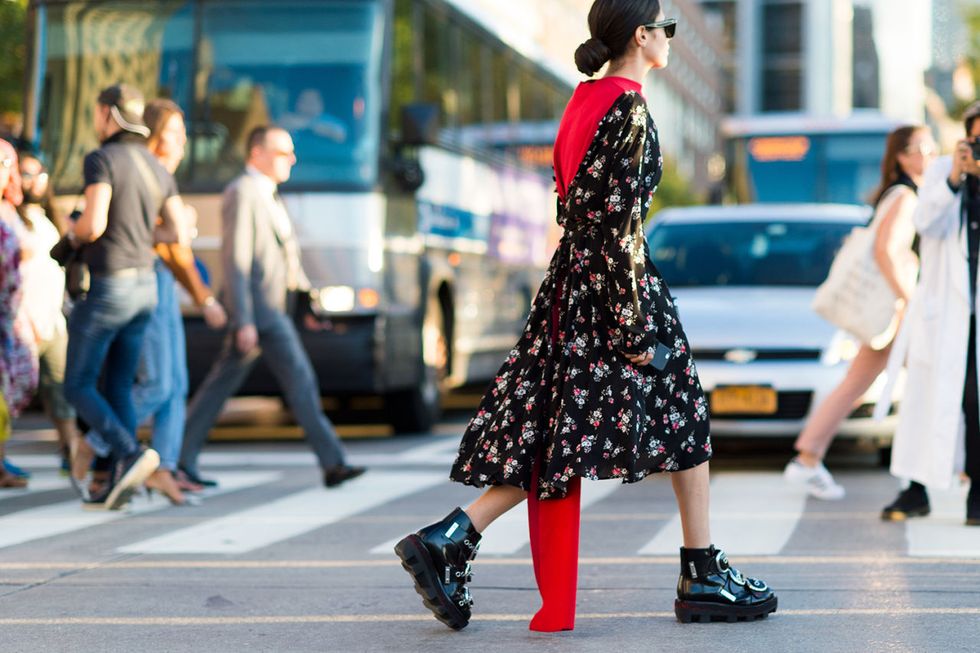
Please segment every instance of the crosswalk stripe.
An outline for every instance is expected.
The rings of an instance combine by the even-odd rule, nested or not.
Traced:
[[[526,502],[523,502],[496,520],[484,531],[480,546],[480,555],[512,555],[528,544],[529,538]],[[618,481],[605,481],[593,482],[585,481],[582,486],[582,509],[596,503],[616,491],[622,484]],[[380,544],[371,549],[370,553],[376,555],[390,554],[401,537]]]
[[[39,472],[33,474],[28,482],[28,486],[24,488],[6,488],[0,491],[0,501],[13,498],[26,496],[32,494],[54,490],[65,489],[70,489],[70,485],[68,479],[55,472]]]
[[[928,517],[911,519],[906,524],[906,534],[908,542],[908,555],[918,557],[980,557],[980,529],[964,526],[967,486],[961,486],[945,491],[929,490],[931,512]]]
[[[445,482],[445,475],[432,473],[386,473],[368,472],[359,478],[328,491],[320,487],[304,491],[249,509],[232,513],[227,516],[118,548],[119,552],[172,554],[189,553],[234,554],[244,553],[300,535],[429,487]]]
[[[743,555],[777,554],[783,549],[803,514],[807,498],[803,491],[788,486],[780,473],[748,472],[713,474],[710,504],[712,540],[723,545],[728,554]],[[677,514],[637,553],[644,555],[676,553],[683,540],[679,513]],[[749,518],[744,514],[751,509],[755,514]]]
[[[168,501],[149,501],[137,495],[125,511],[83,511],[78,499],[15,512],[0,518],[0,549],[44,538],[62,534],[118,520],[130,515],[158,511],[170,506]],[[282,476],[282,472],[231,472],[215,475],[220,486],[209,491],[206,496],[213,496],[276,481]]]
[[[438,441],[391,453],[357,453],[349,456],[349,463],[357,465],[388,467],[395,467],[408,464],[415,465],[438,465],[447,469],[456,458],[459,442],[458,438],[448,437],[440,437]],[[256,467],[315,467],[319,464],[312,451],[242,451],[238,452],[218,451],[203,452],[199,460],[201,468]],[[53,455],[31,454],[17,456],[17,463],[26,469],[35,470],[51,470],[60,466],[60,459]]]

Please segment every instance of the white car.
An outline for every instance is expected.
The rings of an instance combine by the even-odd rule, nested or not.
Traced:
[[[867,223],[872,215],[868,207],[825,204],[756,204],[731,206],[704,206],[661,210],[647,228],[651,259],[665,279],[676,303],[710,407],[712,428],[714,435],[796,436],[807,418],[838,383],[860,347],[856,341],[815,314],[810,306],[816,288],[826,277],[835,254],[852,228]],[[896,384],[896,401],[890,415],[879,423],[870,418],[885,381],[882,374],[856,406],[839,433],[844,436],[874,439],[882,447],[887,446],[894,430],[901,382]]]

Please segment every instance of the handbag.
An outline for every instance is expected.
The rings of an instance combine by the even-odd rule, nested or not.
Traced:
[[[863,343],[878,351],[892,342],[900,321],[896,311],[896,295],[880,270],[874,256],[874,247],[879,225],[879,216],[883,216],[887,211],[881,210],[876,212],[876,218],[867,226],[854,228],[846,238],[841,248],[835,257],[826,280],[817,288],[811,307],[819,315],[832,324],[846,331]],[[899,272],[914,277],[918,270],[910,269]]]
[[[75,244],[69,236],[65,235],[53,246],[49,253],[50,257],[63,267],[65,274],[65,285],[66,291],[72,300],[76,300],[89,291],[90,277],[88,265],[84,261],[83,252],[84,246]]]

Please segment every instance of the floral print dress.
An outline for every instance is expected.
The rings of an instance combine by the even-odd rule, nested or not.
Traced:
[[[16,416],[30,402],[38,381],[38,362],[34,344],[33,334],[25,313],[20,308],[21,297],[19,264],[20,260],[20,246],[13,229],[4,219],[9,219],[8,212],[18,219],[11,208],[0,199],[0,394],[5,402],[11,415]]]
[[[564,497],[569,480],[576,476],[592,479],[618,478],[633,483],[654,472],[686,470],[711,458],[708,407],[669,290],[649,258],[643,230],[644,218],[663,170],[656,130],[642,96],[630,90],[621,95],[601,120],[587,152],[558,207],[558,220],[565,230],[532,307],[525,329],[492,383],[464,434],[450,478],[477,487],[506,484],[531,491],[532,473],[538,465],[536,493],[539,498]],[[623,355],[650,352],[659,342],[671,349],[666,367],[635,366]]]

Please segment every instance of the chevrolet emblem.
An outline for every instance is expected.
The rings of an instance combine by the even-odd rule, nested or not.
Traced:
[[[746,364],[755,360],[758,355],[756,351],[747,349],[732,349],[725,353],[724,358],[726,361],[737,364]]]

